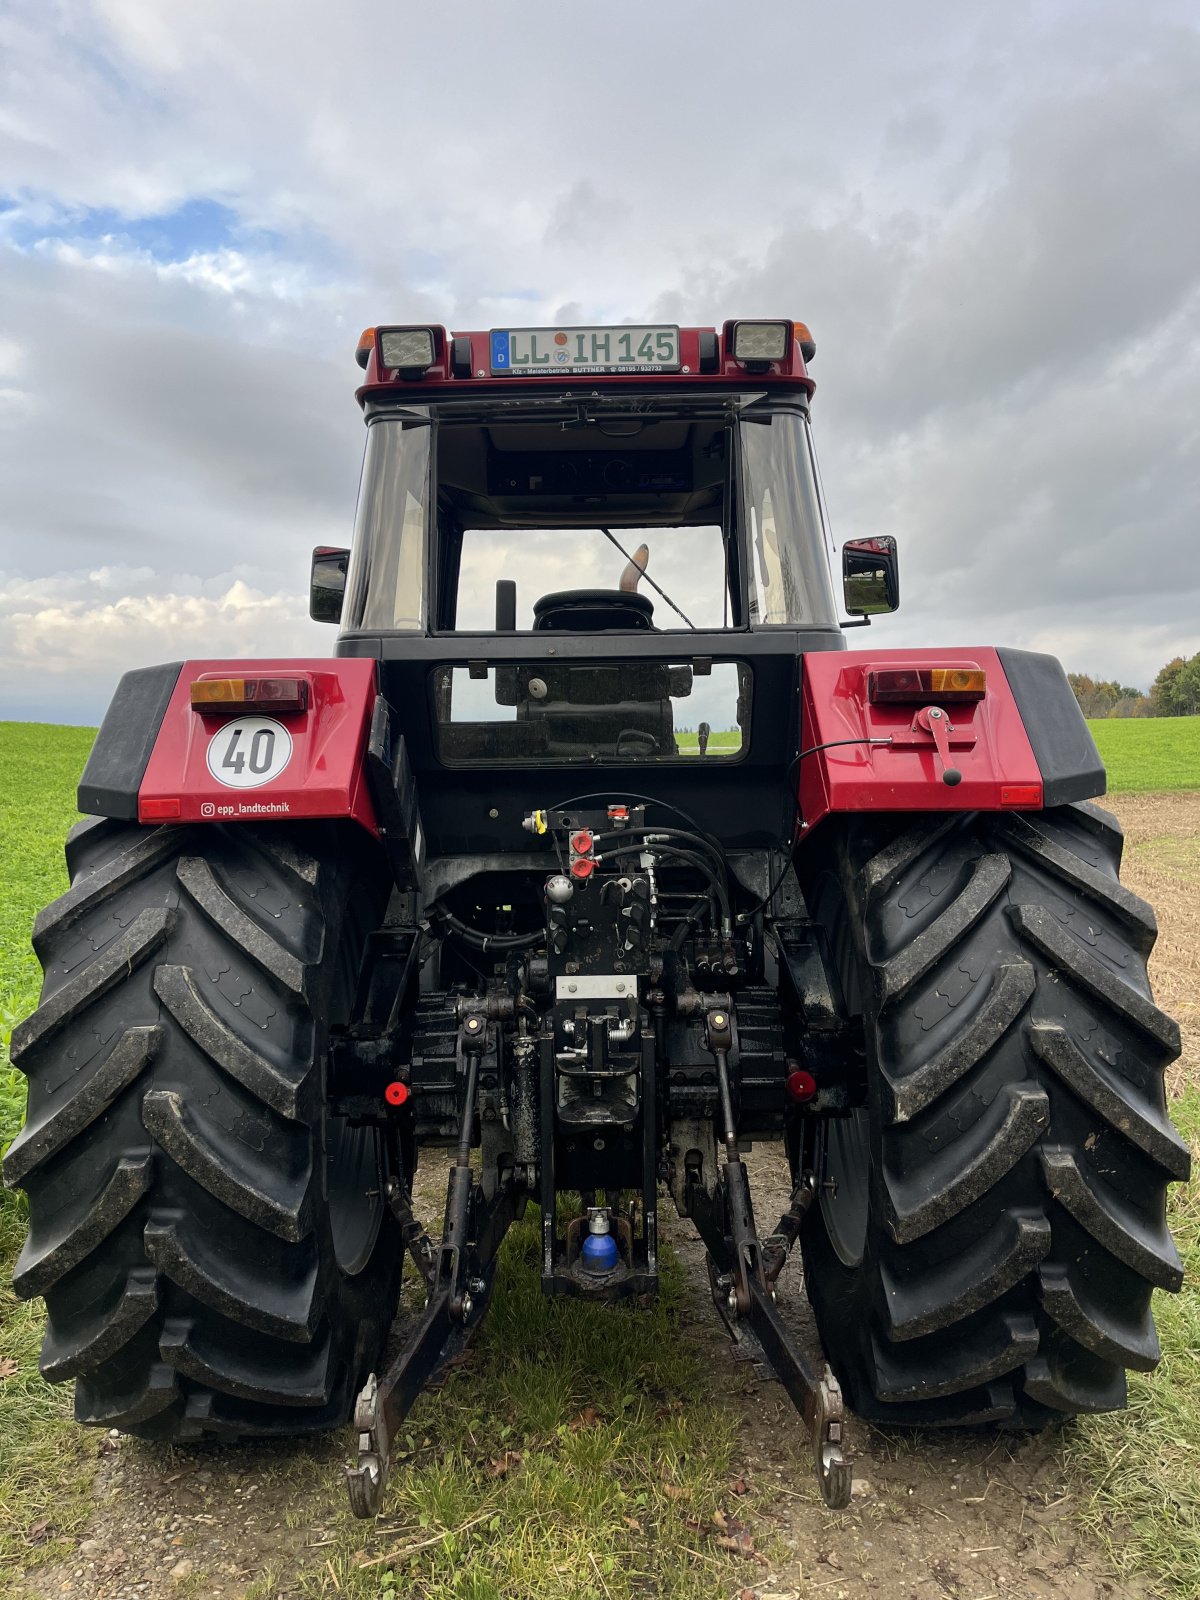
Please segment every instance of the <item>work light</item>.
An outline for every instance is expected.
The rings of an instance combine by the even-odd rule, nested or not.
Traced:
[[[434,336],[431,328],[382,329],[379,334],[380,361],[383,368],[414,371],[427,369],[434,361]]]
[[[733,342],[733,357],[740,362],[775,362],[783,360],[787,355],[792,326],[789,322],[780,321],[740,322],[735,324]]]

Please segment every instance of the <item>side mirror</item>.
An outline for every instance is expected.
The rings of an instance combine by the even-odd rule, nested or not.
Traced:
[[[312,554],[310,581],[310,617],[316,621],[337,623],[341,620],[349,555],[349,550],[332,547],[316,547]]]
[[[872,615],[894,612],[899,607],[899,582],[897,548],[895,537],[883,535],[870,538],[846,541],[842,548],[843,581],[845,608],[850,615],[868,618]]]

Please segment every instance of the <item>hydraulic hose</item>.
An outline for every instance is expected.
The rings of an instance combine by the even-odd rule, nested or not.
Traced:
[[[622,829],[606,831],[593,836],[593,842],[598,845],[614,840],[629,839],[651,835],[659,839],[685,841],[687,845],[703,849],[724,876],[728,886],[728,864],[724,851],[720,849],[706,835],[677,828],[657,827],[642,823]]]
[[[454,936],[472,948],[485,952],[504,952],[532,948],[545,941],[544,930],[518,935],[490,935],[469,926],[443,907],[439,906],[431,910],[431,915],[444,924]]]
[[[716,896],[725,922],[731,923],[730,901],[726,888],[706,857],[694,852],[669,845],[651,844],[633,844],[621,849],[601,853],[599,859],[614,860],[648,851],[666,860],[680,861],[691,866],[705,877]]]

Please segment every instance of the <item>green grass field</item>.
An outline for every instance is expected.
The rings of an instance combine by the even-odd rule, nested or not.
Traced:
[[[726,1401],[712,1393],[698,1349],[677,1337],[682,1294],[680,1268],[667,1264],[665,1295],[651,1314],[613,1316],[600,1308],[545,1303],[535,1280],[536,1234],[528,1221],[506,1240],[500,1292],[470,1370],[454,1373],[442,1392],[424,1400],[411,1454],[397,1466],[389,1503],[413,1530],[452,1530],[398,1568],[361,1570],[354,1555],[362,1534],[350,1526],[322,1553],[341,1593],[362,1599],[402,1592],[473,1598],[575,1595],[571,1577],[585,1561],[600,1565],[594,1592],[617,1596],[654,1592],[682,1600],[736,1590],[736,1564],[711,1552],[693,1560],[695,1518],[709,1519],[721,1503],[734,1445],[735,1419]],[[1176,1188],[1171,1217],[1188,1278],[1181,1296],[1155,1296],[1164,1363],[1155,1376],[1130,1375],[1131,1414],[1085,1420],[1066,1432],[1065,1456],[1086,1518],[1113,1543],[1115,1559],[1149,1572],[1177,1600],[1200,1595],[1200,1198]],[[0,1592],[32,1561],[64,1558],[88,1517],[97,1439],[70,1423],[70,1389],[49,1389],[36,1373],[42,1307],[17,1302],[8,1284],[24,1231],[23,1196],[0,1191]],[[28,940],[34,915],[66,886],[61,843],[75,816],[74,787],[94,734],[86,729],[0,723],[0,883],[0,1150],[20,1125],[25,1084],[7,1060],[8,1031],[36,1003],[40,974]],[[1200,787],[1200,718],[1094,724],[1112,774],[1112,791]],[[289,1468],[304,1506],[329,1517],[328,1458],[298,1449]],[[1192,1085],[1172,1111],[1187,1136],[1200,1138],[1200,1092]],[[1197,869],[1196,841],[1179,839],[1179,871],[1185,878]],[[488,1516],[470,1529],[469,1550],[455,1533],[485,1508]],[[521,1471],[495,1473],[508,1452],[517,1452]],[[27,1533],[49,1519],[49,1530],[34,1547]]]
[[[1090,720],[1089,725],[1108,772],[1109,793],[1132,792],[1152,793],[1200,789],[1200,717],[1142,718]]]
[[[11,1028],[35,1006],[40,986],[40,970],[29,943],[31,925],[38,910],[67,887],[62,846],[67,831],[76,819],[75,788],[95,730],[30,724],[0,723],[0,782],[4,787],[0,813],[0,1096],[0,1154],[18,1130],[24,1111],[24,1080],[8,1063]],[[90,1508],[89,1490],[95,1458],[95,1441],[85,1442],[70,1422],[70,1394],[43,1384],[36,1369],[42,1329],[41,1305],[18,1302],[11,1289],[12,1266],[25,1232],[23,1196],[0,1189],[0,1367],[15,1362],[15,1371],[0,1384],[0,1567],[0,1593],[9,1574],[37,1556],[25,1543],[26,1530],[49,1513],[64,1539],[83,1524]],[[48,1540],[47,1553],[62,1545]]]
[[[67,887],[62,847],[65,835],[77,817],[74,791],[96,730],[36,724],[0,723],[0,780],[3,784],[0,843],[3,853],[3,892],[0,896],[0,1080],[9,1092],[0,1093],[0,1146],[6,1145],[17,1129],[17,1102],[8,1083],[8,1039],[12,1026],[36,1005],[41,973],[29,945],[30,930],[37,911]]]

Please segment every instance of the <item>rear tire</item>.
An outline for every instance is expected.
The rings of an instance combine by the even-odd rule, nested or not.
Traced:
[[[13,1060],[29,1078],[27,1122],[5,1159],[3,1176],[29,1194],[30,1232],[14,1273],[18,1293],[47,1300],[42,1372],[51,1381],[75,1380],[77,1420],[153,1438],[306,1433],[342,1424],[383,1345],[398,1291],[400,1248],[396,1226],[383,1201],[379,1136],[350,1129],[325,1113],[323,1071],[329,1027],[349,1015],[366,935],[383,917],[382,875],[357,837],[315,829],[236,826],[150,829],[94,818],[79,824],[67,844],[71,889],[36,919],[33,942],[46,973],[39,1009],[13,1032]]]
[[[1068,1414],[1119,1409],[1126,1400],[1126,1369],[1151,1370],[1160,1356],[1149,1303],[1153,1289],[1178,1290],[1183,1272],[1164,1219],[1167,1184],[1189,1175],[1189,1151],[1166,1117],[1162,1070],[1179,1052],[1179,1028],[1152,1003],[1145,962],[1157,935],[1153,912],[1116,880],[1123,836],[1110,814],[1086,803],[1027,817],[1014,814],[849,822],[805,885],[812,913],[828,926],[850,1009],[864,1018],[870,1106],[824,1130],[825,1187],[806,1219],[803,1242],[809,1291],[827,1353],[854,1409],[873,1422],[905,1424],[1002,1422],[1035,1427]]]

